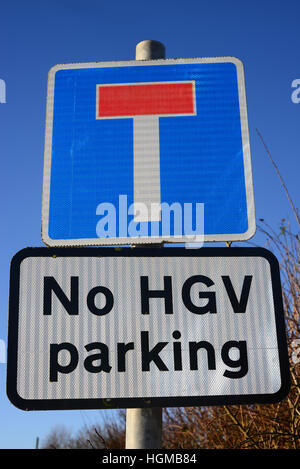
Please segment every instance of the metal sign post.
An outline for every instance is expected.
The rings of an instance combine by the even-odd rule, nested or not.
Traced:
[[[142,408],[126,409],[126,434],[125,449],[157,449],[161,448],[162,442],[162,407],[155,407],[151,408]],[[136,45],[136,60],[165,59],[165,48],[163,44],[159,42],[151,40],[145,40]]]

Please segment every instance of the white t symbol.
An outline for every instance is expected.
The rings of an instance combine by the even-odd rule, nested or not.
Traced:
[[[96,112],[96,119],[106,119],[133,118],[134,181],[134,222],[160,221],[161,190],[160,173],[159,117],[175,116],[196,116],[195,81],[174,81],[167,82],[128,83],[97,85]]]

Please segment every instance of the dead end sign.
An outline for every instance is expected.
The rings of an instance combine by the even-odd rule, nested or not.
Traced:
[[[202,58],[83,63],[55,65],[49,72],[47,100],[42,213],[42,240],[47,246],[54,247],[101,245],[126,245],[130,244],[229,241],[243,241],[252,237],[256,228],[244,71],[242,61],[233,57]]]
[[[7,393],[13,404],[22,409],[32,410],[105,408],[110,407],[182,406],[266,403],[280,401],[289,391],[289,372],[279,268],[275,256],[263,248],[203,248],[196,251],[182,248],[147,249],[81,248],[26,248],[15,255],[11,263],[7,380]]]

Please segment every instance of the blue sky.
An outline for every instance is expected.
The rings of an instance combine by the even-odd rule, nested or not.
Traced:
[[[293,217],[283,190],[256,132],[260,131],[280,170],[296,206],[299,207],[299,140],[300,106],[292,101],[292,81],[300,78],[299,59],[299,25],[300,5],[297,0],[273,1],[267,0],[253,1],[223,0],[198,1],[152,0],[151,4],[140,0],[113,0],[109,2],[90,0],[23,0],[2,1],[0,8],[0,79],[6,83],[6,103],[0,103],[0,187],[2,220],[0,234],[0,339],[5,342],[7,333],[9,265],[12,256],[25,246],[43,246],[40,233],[47,75],[50,68],[59,63],[123,60],[134,60],[136,43],[146,39],[157,39],[165,44],[167,58],[234,56],[244,61],[255,201],[257,220],[262,217],[277,229],[282,218]],[[101,419],[106,411],[25,412],[17,409],[7,400],[5,386],[6,364],[0,362],[0,448],[33,448],[38,435],[42,440],[54,425],[62,423],[74,430]],[[261,246],[265,241],[259,233],[251,240]]]

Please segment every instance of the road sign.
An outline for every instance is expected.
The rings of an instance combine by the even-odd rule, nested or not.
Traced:
[[[66,246],[199,241],[240,241],[250,238],[255,232],[255,217],[243,65],[237,58],[224,58],[178,59],[58,65],[49,70],[42,217],[42,240],[49,246]]]
[[[197,250],[188,250],[180,248],[149,249],[79,248],[27,248],[16,254],[11,264],[10,304],[8,344],[8,396],[15,405],[23,409],[57,409],[80,408],[216,405],[276,402],[285,396],[289,388],[289,373],[278,262],[271,252],[261,248],[205,248]]]

